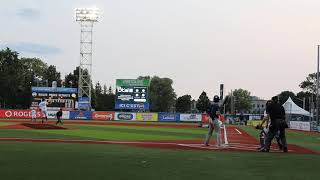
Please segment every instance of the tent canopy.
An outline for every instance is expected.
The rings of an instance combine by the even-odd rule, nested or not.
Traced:
[[[286,114],[294,114],[298,115],[311,116],[310,113],[302,108],[295,104],[291,98],[290,96],[287,101],[283,104],[283,106],[285,110]]]

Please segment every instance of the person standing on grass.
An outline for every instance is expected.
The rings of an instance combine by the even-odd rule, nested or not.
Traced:
[[[43,98],[41,102],[39,103],[39,107],[41,111],[42,124],[44,121],[44,117],[47,123],[48,120],[47,115],[48,117],[47,108],[48,102]]]
[[[36,109],[32,109],[31,112],[31,122],[36,122],[37,109],[36,111]]]
[[[56,124],[57,126],[59,122],[62,126],[63,124],[63,122],[61,120],[63,114],[62,109],[61,107],[60,109],[56,114],[57,120]]]
[[[288,127],[285,121],[285,111],[283,106],[279,104],[278,96],[273,96],[271,104],[267,107],[266,111],[270,118],[271,122],[269,126],[269,129],[266,138],[264,149],[260,150],[263,152],[269,152],[272,140],[277,134],[279,130],[279,135],[281,142],[283,150],[283,152],[288,152],[288,149],[285,134],[285,128],[287,128]]]
[[[245,124],[244,119],[244,117],[243,112],[241,112],[239,117],[240,123],[240,125]]]
[[[205,146],[209,146],[209,142],[211,137],[213,133],[214,130],[217,135],[216,144],[219,148],[221,145],[221,132],[220,130],[221,122],[219,119],[220,111],[219,100],[220,100],[219,96],[215,95],[213,99],[213,104],[210,105],[207,111],[207,112],[209,116],[209,130],[204,143]]]

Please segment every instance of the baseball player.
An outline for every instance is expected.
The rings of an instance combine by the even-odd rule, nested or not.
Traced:
[[[221,147],[221,132],[220,130],[221,122],[219,119],[220,111],[219,100],[220,100],[219,96],[215,95],[213,99],[213,104],[210,105],[207,111],[207,112],[209,115],[209,130],[204,143],[205,146],[209,146],[209,142],[211,137],[213,133],[214,130],[217,136],[216,143],[217,147]]]
[[[46,123],[48,120],[47,115],[48,117],[47,108],[48,102],[43,98],[41,102],[39,103],[39,107],[41,111],[42,115],[41,113],[42,123],[45,121],[43,121],[45,117]]]
[[[36,109],[32,109],[31,112],[31,120],[32,122],[36,122],[36,118],[37,110]]]
[[[63,122],[61,120],[63,114],[62,107],[56,114],[57,120],[56,124],[57,126],[59,122],[62,126],[63,124]]]
[[[260,129],[261,131],[259,135],[260,141],[260,147],[256,149],[261,150],[263,150],[266,142],[267,136],[269,130],[270,122],[271,124],[269,115],[265,110],[263,120],[260,124],[256,126],[256,129]],[[284,149],[283,148],[280,137],[279,136],[279,132],[276,133],[275,138],[277,142],[279,149],[280,150]],[[266,107],[268,107],[271,103],[270,99],[268,102],[267,100]],[[266,124],[265,126],[263,125]]]

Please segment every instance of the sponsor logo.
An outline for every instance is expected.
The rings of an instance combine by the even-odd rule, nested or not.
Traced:
[[[48,114],[48,116],[53,117],[55,117],[56,116],[56,112],[49,111]]]
[[[175,118],[176,120],[175,115],[163,115],[162,118],[164,120],[175,120]]]
[[[143,114],[141,115],[143,120],[152,120],[153,119],[153,115],[151,114]]]
[[[189,119],[196,120],[197,118],[198,117],[194,114],[191,114],[189,117]]]
[[[112,120],[113,119],[113,115],[111,114],[96,114],[95,113],[94,118],[99,119],[103,119]]]
[[[14,112],[10,111],[6,111],[5,115],[7,116],[5,117],[31,117],[31,110],[30,112],[24,111],[12,111]]]
[[[119,107],[122,108],[127,108],[138,109],[136,108],[140,109],[144,109],[144,104],[119,104]]]
[[[117,115],[118,119],[123,120],[132,120],[133,118],[133,114],[119,114]]]
[[[131,88],[117,87],[117,92],[128,93],[133,93],[134,89],[132,88]]]
[[[5,114],[6,117],[11,117],[12,116],[12,112],[10,111],[6,111]]]

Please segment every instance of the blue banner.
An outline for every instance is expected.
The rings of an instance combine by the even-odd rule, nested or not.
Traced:
[[[79,120],[88,120],[92,119],[92,112],[90,111],[70,111],[70,119]]]
[[[58,93],[77,93],[77,88],[64,88],[56,87],[58,88],[46,87],[32,87],[32,92],[40,92],[47,93],[45,92],[49,93],[47,92]]]
[[[129,109],[140,110],[149,109],[149,103],[147,102],[141,103],[143,102],[139,103],[141,102],[116,102],[115,105],[115,109]]]
[[[180,118],[180,115],[175,113],[158,113],[158,120],[161,122],[178,122]]]
[[[90,106],[89,97],[79,97],[78,100],[78,108],[81,110],[90,110]]]

